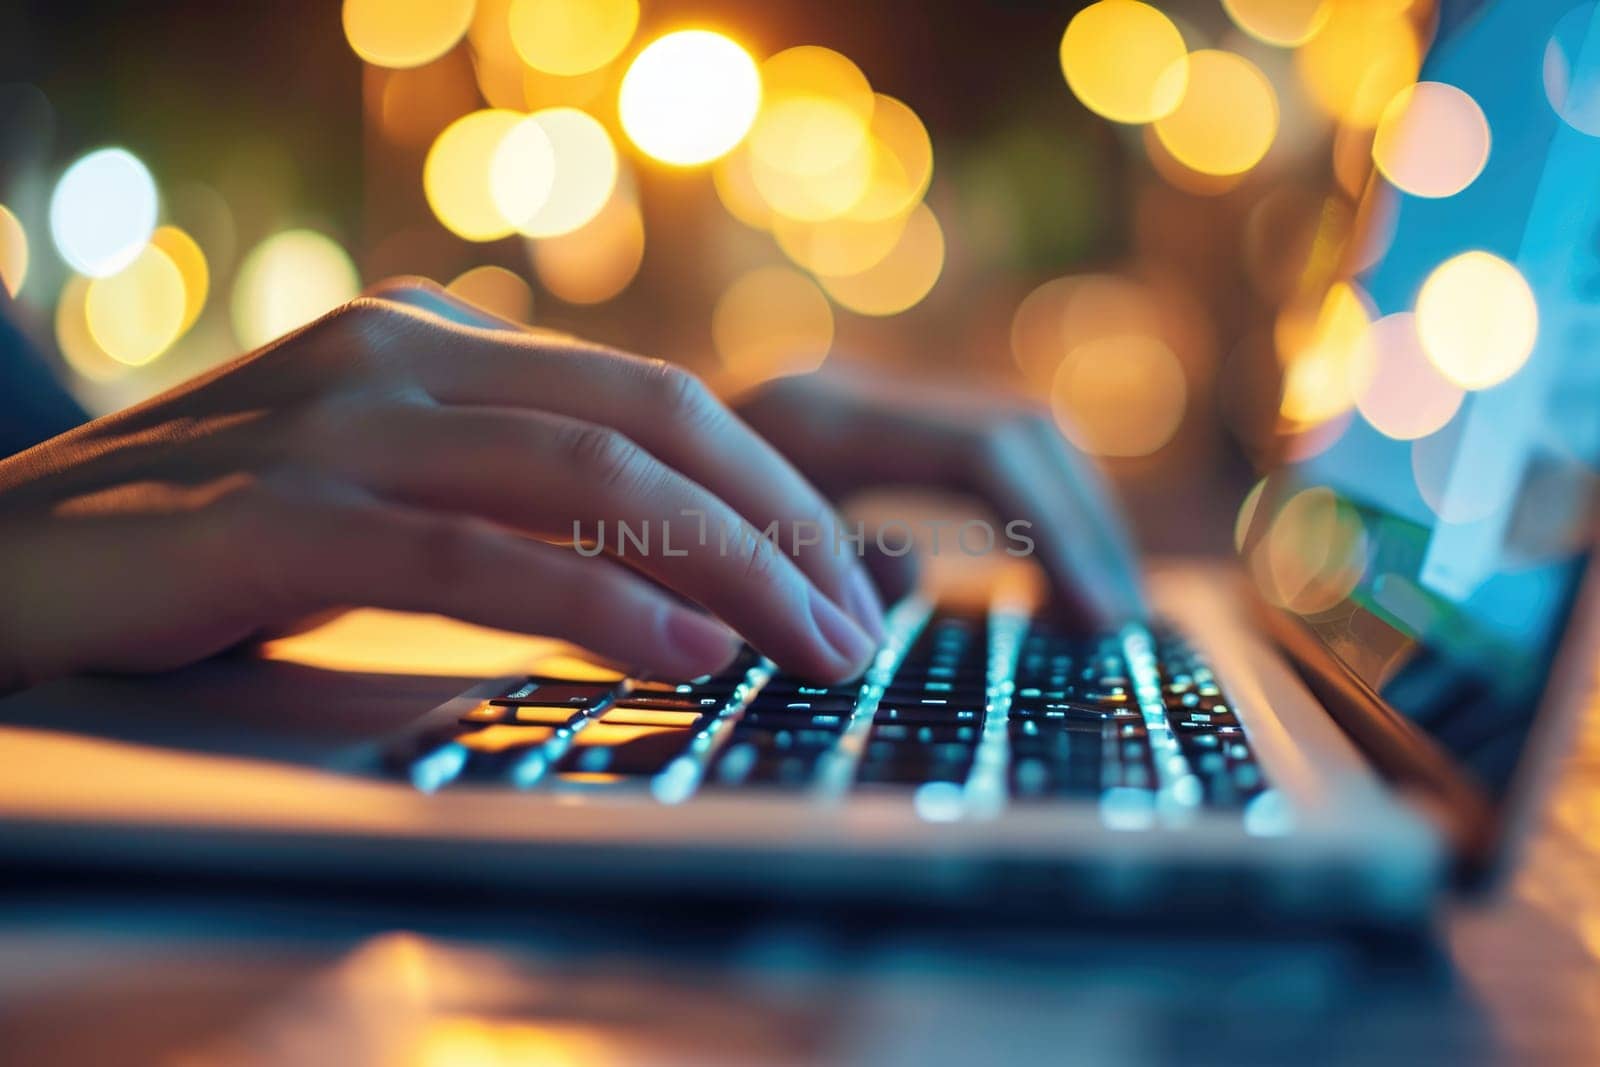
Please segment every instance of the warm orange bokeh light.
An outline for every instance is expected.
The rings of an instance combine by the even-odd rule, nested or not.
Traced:
[[[29,262],[29,247],[26,234],[20,222],[14,214],[4,206],[0,204],[0,283],[13,297],[17,295],[26,278]]]
[[[474,13],[474,0],[345,0],[342,15],[345,34],[353,50],[364,60],[378,66],[404,68],[419,66],[438,58],[455,45],[466,32]]]
[[[560,76],[581,75],[602,67],[618,56],[631,40],[639,20],[639,0],[512,0],[506,22],[513,45],[523,62],[533,69]]]
[[[899,239],[884,257],[862,272],[844,275],[824,275],[820,279],[829,296],[842,306],[863,315],[882,316],[898,314],[919,303],[934,286],[943,268],[945,249],[943,233],[936,218],[925,204],[918,204],[909,217]]]
[[[1063,36],[1058,53],[1067,84],[1086,107],[1111,121],[1133,124],[1148,123],[1173,112],[1183,99],[1187,82],[1187,49],[1178,28],[1157,8],[1135,0],[1099,0],[1074,15]]]
[[[1278,128],[1278,106],[1275,92],[1264,74],[1252,62],[1232,52],[1205,49],[1190,54],[1188,87],[1178,108],[1155,121],[1153,128],[1162,145],[1182,164],[1205,175],[1230,176],[1247,172],[1259,162],[1273,143]]]
[[[712,331],[716,349],[724,365],[737,381],[761,381],[778,375],[800,373],[816,369],[826,357],[834,337],[833,315],[825,296],[810,279],[788,267],[761,267],[738,278],[720,297],[713,316]]]
[[[540,282],[556,297],[571,304],[595,304],[610,300],[627,288],[639,270],[645,251],[645,230],[638,204],[631,193],[619,189],[594,218],[573,232],[540,240],[534,243],[533,258]]]
[[[533,323],[534,301],[532,290],[526,281],[514,272],[495,265],[484,265],[469,269],[456,277],[446,287],[448,291],[504,319],[524,325]]]
[[[1184,414],[1188,389],[1184,372],[1175,354],[1161,341],[1148,335],[1126,334],[1089,341],[1074,348],[1058,368],[1051,393],[1052,406],[1062,431],[1086,453],[1111,457],[1134,457],[1148,455],[1162,448],[1175,434]]]
[[[1374,127],[1395,95],[1415,81],[1421,64],[1421,46],[1414,28],[1402,13],[1365,0],[1336,0],[1326,25],[1295,53],[1300,79],[1314,101],[1328,114],[1355,127]]]

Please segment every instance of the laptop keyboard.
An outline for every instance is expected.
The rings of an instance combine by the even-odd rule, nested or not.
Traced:
[[[1248,738],[1207,664],[1191,644],[1169,627],[1133,627],[1089,637],[1070,634],[1043,620],[939,611],[908,604],[891,613],[887,645],[861,680],[823,687],[775,671],[772,664],[748,650],[725,672],[681,685],[633,678],[616,684],[529,676],[445,724],[431,726],[387,752],[388,766],[424,790],[496,783],[524,790],[644,789],[666,804],[729,791],[795,791],[842,799],[855,794],[908,794],[931,819],[1067,799],[1098,800],[1106,816],[1141,825],[1157,815],[1202,808],[1238,809],[1267,788]]]

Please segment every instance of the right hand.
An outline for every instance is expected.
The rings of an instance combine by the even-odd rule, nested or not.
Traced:
[[[672,365],[512,328],[428,285],[400,284],[353,302],[300,331],[138,407],[88,423],[0,463],[0,691],[72,672],[160,670],[197,660],[262,631],[329,608],[357,605],[440,613],[488,626],[565,638],[630,669],[678,679],[716,671],[732,659],[740,635],[788,670],[831,683],[863,671],[882,635],[881,607],[860,560],[825,543],[788,555],[758,534],[772,522],[834,524],[832,507],[783,458],[689,374]],[[620,520],[654,528],[672,519],[675,555],[585,558],[562,542]],[[683,510],[703,512],[710,527],[743,532],[724,552],[715,534],[698,546]]]

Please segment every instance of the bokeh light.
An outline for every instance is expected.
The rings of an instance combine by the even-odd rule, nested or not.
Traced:
[[[1464,394],[1461,388],[1441,375],[1423,350],[1413,313],[1401,312],[1380,318],[1370,329],[1372,363],[1366,382],[1354,383],[1358,410],[1370,425],[1387,436],[1400,440],[1411,440],[1432,434],[1448,423],[1460,407]]]
[[[901,239],[907,222],[907,216],[892,216],[883,219],[859,218],[848,215],[811,222],[790,219],[782,215],[773,217],[772,233],[779,246],[792,261],[816,275],[844,275],[862,272],[883,261]]]
[[[92,279],[86,293],[85,316],[89,331],[100,349],[117,361],[132,366],[144,365],[159,356],[177,339],[183,329],[186,310],[185,282],[178,267],[164,250],[153,243],[146,246],[127,267],[113,275]]]
[[[513,0],[508,13],[508,28],[516,52],[528,66],[547,73],[564,76],[581,75],[602,67],[619,55],[632,38],[639,20],[638,0]]]
[[[834,318],[827,299],[814,282],[791,267],[771,266],[754,269],[734,281],[720,297],[713,312],[712,329],[715,348],[724,366],[738,381],[759,381],[780,375],[804,373],[818,368],[826,358],[834,336]]]
[[[13,298],[19,293],[27,275],[30,255],[26,232],[15,214],[0,204],[0,283]]]
[[[1053,381],[1058,367],[1071,351],[1084,343],[1116,336],[1149,333],[1161,314],[1147,290],[1133,281],[1115,276],[1089,274],[1052,279],[1037,287],[1020,302],[1012,320],[1011,341],[1013,356],[1018,366],[1030,380],[1047,385]]]
[[[792,176],[809,177],[824,175],[849,163],[853,157],[869,151],[868,130],[875,103],[870,83],[854,63],[836,51],[816,46],[802,46],[781,51],[761,64],[762,109],[749,134],[749,148],[761,165]]]
[[[1181,34],[1171,20],[1158,9],[1137,0],[1099,0],[1074,15],[1061,40],[1059,58],[1068,86],[1086,107],[1109,120],[1131,124],[1148,123],[1169,114],[1180,105],[1187,83],[1187,49]]]
[[[584,74],[567,76],[552,74],[529,67],[523,69],[523,94],[528,106],[535,108],[558,106],[572,106],[598,114],[605,105],[604,97],[614,92],[619,73],[611,63]]]
[[[1393,185],[1412,195],[1435,198],[1452,196],[1469,186],[1484,169],[1490,150],[1490,129],[1482,110],[1469,94],[1454,86],[1437,82],[1422,82],[1402,90],[1385,109],[1376,130],[1372,151],[1376,166]]]
[[[1153,128],[1162,145],[1182,164],[1203,174],[1221,176],[1241,174],[1251,169],[1263,158],[1276,136],[1279,114],[1276,94],[1266,76],[1246,58],[1224,50],[1201,50],[1188,56],[1188,87],[1177,109],[1155,121]]]
[[[1422,286],[1416,302],[1416,323],[1422,346],[1431,361],[1447,379],[1468,390],[1486,389],[1510,377],[1525,364],[1532,352],[1538,333],[1538,309],[1532,289],[1514,265],[1486,251],[1470,251],[1453,257],[1435,269]]]
[[[515,228],[526,224],[546,206],[556,180],[556,162],[555,149],[542,123],[531,117],[513,124],[501,137],[489,161],[489,188],[495,211]]]
[[[517,53],[509,31],[511,0],[477,0],[476,9],[468,31],[473,69],[479,92],[491,108],[503,108],[521,111],[528,108],[525,86],[525,75],[529,69]]]
[[[106,148],[89,153],[68,167],[55,187],[50,204],[50,230],[58,252],[74,270],[91,277],[101,277],[116,273],[133,262],[148,242],[156,226],[159,207],[156,185],[146,166],[124,148]]]
[[[571,233],[543,239],[534,243],[533,258],[540,282],[554,295],[567,303],[584,305],[600,303],[612,299],[626,289],[638,272],[645,251],[645,234],[642,216],[635,198],[620,188],[593,219]]]
[[[533,114],[506,138],[508,147],[526,129],[536,129],[551,149],[554,166],[550,187],[532,214],[512,216],[516,231],[531,237],[550,237],[570,233],[586,225],[598,215],[615,190],[619,173],[618,154],[609,134],[599,122],[579,109],[563,107],[546,109]],[[503,175],[501,167],[505,157],[497,152],[492,183],[498,192]]]
[[[1573,72],[1578,69],[1578,57],[1595,13],[1595,3],[1578,3],[1557,22],[1552,36],[1545,49],[1542,74],[1546,97],[1559,118],[1575,129],[1590,136],[1600,136],[1600,80],[1592,76],[1582,77],[1574,84]]]
[[[1235,519],[1233,531],[1233,541],[1236,552],[1243,553],[1249,541],[1251,532],[1255,524],[1256,514],[1267,486],[1267,478],[1258,479],[1243,499]]]
[[[1223,6],[1236,25],[1246,33],[1268,44],[1291,47],[1303,44],[1317,34],[1327,22],[1332,10],[1332,0],[1222,0]]]
[[[742,145],[715,162],[712,172],[714,186],[719,199],[730,215],[746,225],[762,231],[770,228],[774,215],[773,209],[764,198],[755,181],[749,153]]]
[[[1356,127],[1369,128],[1377,124],[1383,112],[1395,95],[1415,81],[1421,62],[1421,47],[1416,32],[1400,8],[1367,0],[1336,0],[1326,24],[1296,52],[1296,65],[1301,81],[1316,104],[1332,117]]]
[[[819,279],[830,297],[842,306],[863,315],[882,316],[897,314],[919,303],[933,287],[943,269],[945,250],[943,233],[936,218],[927,206],[919,203],[910,215],[894,247],[879,261],[864,271],[845,275],[823,275]]]
[[[1243,178],[1243,174],[1217,175],[1195,170],[1175,157],[1157,136],[1153,125],[1143,127],[1139,136],[1153,170],[1171,187],[1193,196],[1210,197],[1222,196],[1238,187]]]
[[[875,94],[869,131],[873,148],[872,165],[868,185],[861,198],[851,209],[851,215],[861,219],[883,219],[903,215],[923,196],[931,180],[933,165],[932,142],[925,125],[910,107],[896,98],[881,93]]]
[[[356,268],[344,250],[332,239],[313,230],[297,229],[277,233],[257,245],[245,258],[235,279],[231,304],[234,331],[239,343],[247,348],[256,348],[317,318],[359,294],[360,283]]]
[[[1305,616],[1331,610],[1348,596],[1366,569],[1368,539],[1359,515],[1352,506],[1327,487],[1311,487],[1294,494],[1278,511],[1257,551],[1264,554],[1269,585],[1264,590],[1275,603]]]
[[[831,170],[816,174],[799,174],[772,166],[750,152],[745,153],[756,189],[765,202],[778,214],[800,221],[819,221],[848,213],[866,197],[874,172],[874,155],[866,150],[849,157],[843,164]]]
[[[1290,423],[1317,424],[1349,411],[1355,405],[1357,387],[1372,377],[1371,314],[1369,300],[1350,283],[1342,282],[1332,285],[1313,314],[1292,307],[1281,313],[1275,328],[1275,343],[1285,372],[1280,412]]]
[[[1081,449],[1091,454],[1110,457],[1139,457],[1156,452],[1172,438],[1182,420],[1188,392],[1186,378],[1177,357],[1165,343],[1150,335],[1127,334],[1089,341],[1074,348],[1058,368],[1051,392],[1051,405],[1060,429]]]
[[[502,318],[525,325],[533,323],[534,296],[530,285],[516,273],[496,265],[483,265],[468,269],[449,282],[446,290]]]
[[[692,166],[709,162],[731,151],[749,131],[761,103],[761,80],[755,62],[743,48],[725,36],[705,30],[684,30],[661,36],[642,50],[625,73],[619,94],[619,111],[623,128],[636,147],[651,157],[671,165]]]
[[[1454,524],[1474,523],[1486,518],[1508,503],[1506,492],[1513,488],[1499,478],[1463,474],[1460,468],[1462,435],[1466,432],[1466,418],[1457,418],[1435,433],[1412,442],[1410,458],[1413,478],[1419,494],[1428,507],[1444,522]]]
[[[398,68],[416,67],[432,61],[451,49],[464,36],[473,17],[474,0],[344,0],[342,19],[346,37],[351,47],[363,60],[378,66]]]
[[[1010,343],[1014,361],[1026,377],[1034,382],[1048,385],[1053,379],[1055,371],[1071,349],[1064,336],[1064,318],[1068,301],[1081,282],[1076,277],[1061,277],[1048,280],[1030,291],[1018,304],[1013,316],[1010,329]]]
[[[497,151],[511,130],[524,120],[524,116],[508,109],[484,109],[464,115],[442,131],[431,147],[424,164],[423,180],[425,195],[434,214],[445,227],[462,238],[473,241],[490,241],[510,235],[516,227],[496,203],[491,174]]]
[[[67,281],[57,299],[54,321],[56,348],[69,367],[84,380],[99,383],[111,381],[128,373],[129,365],[112,359],[99,345],[89,330],[86,311],[87,295],[92,279],[74,274]]]
[[[202,313],[209,294],[210,275],[206,257],[197,243],[189,234],[174,226],[166,225],[159,228],[152,234],[151,245],[165,252],[182,277],[185,306],[180,333],[189,329]]]
[[[449,123],[478,106],[478,92],[470,57],[463,51],[453,51],[433,62],[416,68],[383,72],[382,88],[375,101],[378,121],[385,136],[393,142],[410,147],[422,147],[430,144]]]

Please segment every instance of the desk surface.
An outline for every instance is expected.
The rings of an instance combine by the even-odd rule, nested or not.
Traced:
[[[1404,951],[1343,941],[1233,941],[1202,929],[1158,936],[1127,932],[1016,934],[948,929],[852,930],[796,920],[667,924],[641,905],[621,914],[540,904],[521,914],[487,913],[468,898],[402,908],[377,901],[250,897],[185,888],[15,885],[0,892],[0,1059],[13,1063],[374,1064],[846,1063],[979,1064],[1029,1061],[1283,1063],[1600,1063],[1600,712],[1597,706],[1512,886],[1491,908],[1446,917],[1436,946]]]

